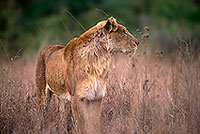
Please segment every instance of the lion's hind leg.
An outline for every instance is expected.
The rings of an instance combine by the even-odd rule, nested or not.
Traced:
[[[45,63],[44,56],[45,56],[43,52],[43,50],[38,57],[36,69],[36,83],[37,95],[37,99],[39,106],[39,112],[41,116],[42,114],[44,121],[45,122],[41,124],[46,124],[48,115],[47,115],[49,104],[51,99],[52,93],[49,89],[49,87],[47,83],[46,84],[45,68]],[[41,129],[44,128],[44,125],[41,125]]]
[[[43,105],[43,114],[46,119],[48,118],[48,115],[47,115],[49,108],[50,103],[52,96],[53,93],[52,93],[48,84],[46,84],[45,92],[42,99],[42,104],[40,105]]]
[[[48,46],[41,50],[41,51],[37,59],[36,74],[36,80],[37,96],[39,105],[45,104],[46,103],[46,99],[48,91],[47,89],[46,74],[46,61],[51,54],[56,51],[63,48],[64,46],[55,45],[53,46]]]
[[[53,93],[49,90],[49,87],[47,83],[46,86],[46,87],[42,95],[41,100],[40,109],[40,113],[41,113],[43,117],[43,121],[41,125],[41,129],[48,129],[48,125],[50,121],[49,114],[48,116],[49,107],[52,96]]]

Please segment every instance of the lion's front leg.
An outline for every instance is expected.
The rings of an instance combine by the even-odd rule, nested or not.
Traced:
[[[75,92],[75,94],[72,98],[72,109],[76,124],[78,129],[77,128],[78,133],[85,134],[83,133],[90,134],[99,134],[100,132],[100,119],[101,107],[102,99],[105,95],[106,89],[105,82],[101,79],[94,76],[91,76],[86,79],[78,83],[77,84]]]
[[[102,99],[94,100],[89,100],[77,97],[78,96],[74,96],[72,100],[72,109],[75,121],[75,128],[76,133],[81,134],[100,134],[100,119],[101,107]]]

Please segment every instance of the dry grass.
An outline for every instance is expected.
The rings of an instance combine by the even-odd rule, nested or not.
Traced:
[[[162,59],[163,55],[163,52],[159,52],[157,56],[151,56],[147,52],[135,57],[134,62],[125,62],[125,59],[119,61],[112,70],[109,79],[109,87],[105,98],[103,104],[101,120],[103,133],[114,134],[138,134],[142,133],[165,134],[200,134],[200,57],[192,55],[192,54],[183,42],[180,41],[181,48],[172,60]],[[39,113],[35,95],[36,90],[34,78],[35,74],[35,62],[26,62],[22,60],[15,60],[8,64],[1,64],[0,77],[0,134],[21,134],[44,133],[39,129],[43,119]],[[58,110],[58,100],[54,95],[51,104],[49,113],[48,126],[49,126],[48,133],[67,133],[67,129],[66,118],[60,118]]]

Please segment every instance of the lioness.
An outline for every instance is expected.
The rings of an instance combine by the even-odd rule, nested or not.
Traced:
[[[42,49],[38,57],[37,67],[36,72],[36,83],[38,99],[40,105],[45,105],[48,109],[48,104],[50,100],[52,92],[61,98],[71,101],[72,112],[75,120],[75,123],[78,129],[76,133],[86,134],[91,133],[99,133],[99,118],[101,107],[102,98],[105,96],[106,90],[106,83],[108,71],[110,64],[112,56],[117,53],[122,53],[129,56],[133,55],[136,52],[137,46],[139,43],[138,39],[131,35],[125,27],[117,23],[113,17],[111,17],[106,20],[100,22],[95,26],[90,29],[81,35],[77,38],[72,39],[65,47],[57,45],[52,46],[48,46]]]

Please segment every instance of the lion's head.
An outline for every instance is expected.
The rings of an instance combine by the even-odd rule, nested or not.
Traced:
[[[138,39],[131,34],[129,32],[125,27],[117,23],[115,19],[112,17],[110,17],[106,22],[104,28],[107,30],[108,34],[108,47],[111,51],[111,53],[118,53],[120,52],[129,56],[133,55],[136,51],[137,47],[139,44],[139,43]]]
[[[105,51],[101,49],[104,49],[108,51],[112,54],[118,53],[122,53],[129,56],[133,55],[136,51],[137,47],[139,43],[138,39],[128,32],[128,31],[125,27],[120,24],[117,23],[115,18],[111,17],[106,20],[100,22],[95,26],[90,29],[81,35],[80,38],[81,41],[84,45],[83,51],[84,53],[88,51],[90,51],[92,55],[94,50],[95,52],[95,54],[98,50]]]

